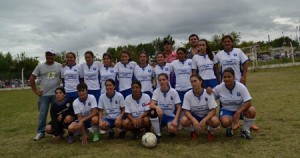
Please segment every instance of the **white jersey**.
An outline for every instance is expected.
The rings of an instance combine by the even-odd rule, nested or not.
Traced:
[[[212,62],[207,54],[203,55],[197,54],[195,56],[194,54],[192,61],[193,59],[193,67],[192,69],[198,70],[198,74],[200,75],[203,80],[207,80],[216,79],[216,77],[214,71],[214,64],[217,64],[218,62],[217,58],[213,53],[214,57]]]
[[[160,107],[165,115],[172,116],[174,117],[174,111],[176,107],[176,104],[180,104],[181,102],[178,94],[176,90],[172,88],[168,88],[170,89],[165,93],[162,92],[160,88],[157,88],[154,92],[152,98],[152,100],[156,101],[158,106],[160,106]]]
[[[221,69],[221,73],[223,73],[223,72],[226,68],[230,67],[234,70],[235,74],[235,80],[240,81],[242,74],[241,69],[242,71],[242,66],[246,61],[247,63],[248,59],[244,52],[238,48],[233,48],[231,52],[228,53],[223,50],[217,53],[216,57],[217,57],[218,62],[220,63]]]
[[[175,89],[178,91],[185,91],[192,88],[190,81],[190,77],[192,74],[192,61],[191,59],[187,59],[183,62],[182,62],[178,60],[174,60],[172,63],[172,69],[175,75],[175,79],[176,84],[175,85]]]
[[[145,112],[150,110],[150,98],[147,94],[143,93],[140,99],[139,100],[135,100],[132,98],[132,94],[126,97],[125,102],[125,113],[129,113],[130,114],[135,118],[139,117],[141,115]]]
[[[116,71],[117,75],[118,73],[119,83],[119,91],[123,91],[131,88],[131,84],[132,82],[134,69],[137,64],[133,61],[131,61],[127,64],[123,64],[122,62],[118,62],[115,67]]]
[[[169,82],[169,86],[170,84],[170,75],[173,70],[172,71],[172,67],[170,63],[165,63],[165,64],[164,66],[156,65],[154,69],[154,71],[156,79],[156,88],[160,88],[160,86],[158,80],[158,75],[162,73],[166,73],[167,74],[169,79],[168,78]]]
[[[142,90],[140,91],[144,92],[148,91],[153,92],[153,88],[152,79],[154,76],[154,70],[152,66],[148,64],[145,68],[144,66],[143,68],[138,65],[134,68],[134,75],[137,80],[141,82],[142,86]]]
[[[89,94],[88,93],[87,99],[84,101],[83,102],[79,100],[79,99],[78,97],[75,101],[74,99],[73,106],[74,112],[77,116],[77,114],[81,114],[84,117],[88,116],[91,112],[93,108],[97,108],[97,102],[94,96]]]
[[[201,118],[205,117],[210,111],[210,110],[214,109],[218,106],[215,100],[214,95],[211,95],[207,94],[206,90],[204,88],[201,95],[199,96],[195,96],[194,91],[193,89],[192,89],[185,94],[182,108],[189,111],[194,114],[200,117]]]
[[[83,77],[82,74],[82,70],[80,66],[80,65],[77,64],[70,67],[68,66],[67,65],[63,67],[61,73],[62,73],[61,76],[64,80],[64,87],[67,93],[73,92],[77,92],[77,86],[79,83],[79,79]]]
[[[105,110],[106,116],[106,118],[111,119],[116,119],[121,113],[121,108],[125,107],[124,98],[122,94],[118,92],[115,91],[114,96],[110,97],[108,97],[106,93],[101,95],[99,101],[98,108],[101,109]]]
[[[222,106],[222,109],[225,109],[231,111],[236,111],[246,102],[252,99],[246,87],[246,86],[239,82],[235,82],[237,81],[233,82],[235,83],[234,88],[231,90],[230,90],[226,87],[224,82],[212,89],[215,95],[215,97],[220,99],[220,102]]]
[[[88,90],[99,90],[100,88],[100,80],[99,82],[100,69],[102,66],[102,64],[98,61],[93,61],[92,65],[87,65],[87,63],[82,63],[81,65],[84,81],[87,85],[88,86]]]
[[[101,94],[102,94],[106,93],[106,90],[105,83],[107,79],[113,79],[115,81],[116,76],[116,72],[114,67],[107,67],[103,66],[100,68],[100,72],[101,88]]]

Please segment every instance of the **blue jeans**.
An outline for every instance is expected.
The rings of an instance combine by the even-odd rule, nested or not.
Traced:
[[[54,101],[55,97],[55,96],[53,95],[49,95],[51,96],[40,96],[38,102],[38,109],[39,113],[38,124],[37,132],[40,133],[44,133],[45,131],[46,123],[48,112],[49,106],[51,102],[51,106]]]

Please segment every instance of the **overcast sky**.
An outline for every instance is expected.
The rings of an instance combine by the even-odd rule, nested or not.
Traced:
[[[28,56],[39,56],[40,60],[44,60],[44,53],[47,48],[53,48],[58,52],[63,50],[68,51],[77,51],[81,54],[88,50],[92,50],[98,57],[109,47],[130,44],[147,43],[159,37],[163,37],[169,34],[176,40],[176,46],[181,46],[181,42],[186,42],[189,35],[193,33],[197,34],[202,38],[210,39],[213,34],[227,33],[233,31],[240,32],[243,41],[267,41],[269,33],[271,40],[284,35],[292,38],[296,38],[296,27],[300,25],[300,0],[187,0],[76,0],[0,0],[0,52],[6,53],[8,51],[15,55],[21,52],[25,51]]]

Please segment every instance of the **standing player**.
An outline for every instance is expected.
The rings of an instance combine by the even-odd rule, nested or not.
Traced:
[[[158,139],[161,137],[160,126],[167,126],[171,137],[175,137],[175,132],[177,131],[179,118],[181,111],[181,102],[178,94],[177,91],[169,86],[168,75],[164,73],[163,73],[158,76],[160,87],[161,88],[158,88],[154,91],[152,99],[150,106],[151,109],[150,114],[150,120]],[[176,115],[174,115],[174,111],[176,107],[177,109]]]
[[[126,131],[122,129],[122,124],[124,117],[124,110],[125,106],[124,99],[123,95],[120,93],[115,91],[115,81],[112,79],[107,79],[105,83],[107,93],[101,95],[100,98],[98,106],[99,112],[99,127],[103,130],[108,130],[109,138],[110,139],[114,138],[114,127],[121,129],[119,137],[121,138],[125,138],[126,132]],[[103,113],[104,109],[106,114],[105,118],[103,117]]]
[[[130,89],[133,78],[133,74],[135,66],[137,65],[136,62],[132,61],[130,57],[130,55],[128,51],[122,51],[121,54],[121,61],[117,63],[115,67],[117,75],[118,75],[119,83],[119,91],[123,96],[124,98],[129,95],[131,94],[131,89]]]
[[[218,84],[217,75],[219,78],[219,68],[217,58],[214,54],[209,48],[207,40],[203,39],[202,38],[199,42],[199,53],[193,56],[193,73],[196,74],[197,74],[198,71],[199,77],[200,75],[203,80],[203,84],[202,82],[203,88],[205,88],[209,87],[213,88]]]
[[[40,64],[35,68],[30,77],[31,88],[35,95],[39,96],[38,103],[38,109],[39,113],[38,124],[37,133],[35,137],[34,136],[34,140],[40,140],[40,139],[45,137],[45,129],[48,112],[50,102],[52,105],[54,100],[55,89],[59,86],[60,82],[61,66],[62,65],[54,61],[55,57],[55,53],[53,49],[50,49],[45,52],[46,62]],[[40,89],[37,89],[35,82],[36,77],[41,77]]]
[[[154,68],[154,72],[156,77],[156,88],[159,88],[160,86],[158,82],[158,76],[162,73],[166,73],[168,77],[168,79],[170,78],[172,70],[172,67],[170,63],[166,63],[165,61],[165,57],[163,53],[162,52],[158,52],[156,56],[157,56],[157,64]],[[171,85],[170,81],[169,84]]]
[[[213,91],[216,97],[220,99],[220,102],[222,106],[220,110],[220,118],[222,126],[226,129],[226,136],[230,137],[233,135],[232,124],[237,124],[240,118],[244,120],[244,125],[241,131],[242,136],[247,139],[252,139],[252,137],[249,130],[251,125],[255,122],[256,112],[254,107],[251,103],[252,98],[249,93],[245,85],[239,82],[235,81],[235,73],[232,68],[228,68],[223,71],[223,83],[222,83],[214,88]]]
[[[96,99],[98,104],[99,101],[100,93],[100,77],[99,79],[100,74],[100,70],[102,66],[102,64],[98,61],[94,61],[94,54],[92,51],[88,51],[86,52],[85,53],[85,58],[86,62],[81,64],[81,67],[84,80],[88,87],[88,94],[92,94]]]
[[[116,72],[114,66],[112,62],[113,61],[112,56],[112,55],[108,53],[104,53],[103,56],[103,65],[100,69],[100,73],[101,87],[101,94],[105,94],[106,92],[105,83],[107,79],[114,79],[112,80],[116,81]]]
[[[189,44],[191,47],[188,52],[189,52],[187,56],[187,58],[192,59],[193,59],[193,56],[199,53],[199,39],[198,35],[195,34],[191,34],[189,37]]]
[[[153,89],[153,83],[152,83],[154,76],[154,70],[152,66],[148,64],[148,57],[146,52],[144,50],[140,55],[139,62],[141,63],[135,67],[134,70],[134,76],[136,79],[137,80],[141,82],[142,85],[143,83],[142,92],[147,94],[151,97],[152,97]]]
[[[184,97],[184,100],[182,108],[183,108],[185,114],[186,115],[182,117],[181,121],[181,125],[184,127],[190,127],[191,135],[192,140],[197,140],[197,134],[195,133],[201,131],[199,130],[204,130],[205,126],[208,125],[208,132],[207,137],[210,142],[213,138],[214,132],[216,127],[218,127],[220,123],[218,117],[216,116],[216,112],[217,104],[213,95],[211,95],[207,94],[206,90],[202,88],[202,79],[199,75],[195,74],[193,74],[190,78],[191,83],[193,87],[193,89],[187,92]],[[189,126],[194,125],[191,127]]]
[[[151,126],[149,118],[150,102],[150,97],[146,94],[141,92],[142,87],[141,82],[137,81],[133,81],[131,88],[132,90],[132,95],[127,96],[125,100],[125,112],[127,117],[123,122],[123,127],[127,130],[129,130],[133,131],[133,137],[134,139],[138,139],[142,128],[146,128],[145,129],[146,132],[150,131]]]
[[[66,55],[66,66],[63,67],[61,73],[62,73],[61,75],[63,84],[66,91],[66,95],[69,99],[73,101],[77,98],[78,98],[78,94],[76,88],[76,87],[79,83],[83,82],[81,69],[80,65],[76,64],[75,60],[76,58],[76,57],[75,53],[71,52],[68,52]]]
[[[93,131],[93,139],[92,139],[94,142],[99,140],[100,136],[99,135],[98,123],[97,110],[97,103],[95,97],[92,95],[88,94],[88,89],[86,84],[85,83],[81,83],[77,85],[77,89],[79,97],[75,101],[74,99],[73,106],[74,112],[77,117],[78,120],[77,120],[69,125],[68,129],[69,133],[74,133],[80,130],[82,135],[82,144],[87,144],[88,140],[88,136],[86,130],[88,128],[92,127]]]

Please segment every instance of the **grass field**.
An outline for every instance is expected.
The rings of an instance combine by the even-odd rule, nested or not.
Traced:
[[[248,77],[247,85],[253,98],[253,104],[257,110],[257,124],[261,129],[257,132],[252,132],[254,139],[251,141],[240,138],[240,131],[236,130],[233,138],[225,138],[223,129],[218,130],[216,140],[212,142],[206,142],[205,133],[201,134],[197,142],[190,142],[189,132],[181,130],[175,139],[165,136],[162,141],[156,148],[150,149],[144,148],[139,141],[131,140],[131,135],[128,134],[125,140],[116,139],[111,141],[106,140],[106,134],[100,142],[93,143],[83,146],[78,141],[72,145],[67,144],[65,140],[59,144],[52,144],[52,136],[48,135],[43,140],[36,142],[32,140],[35,134],[38,114],[37,109],[37,98],[30,90],[16,91],[0,91],[0,141],[0,156],[4,158],[13,157],[118,157],[183,157],[187,158],[194,157],[292,157],[300,157],[300,84],[299,80],[300,76],[300,67],[295,67],[291,68],[286,68],[262,70],[255,72],[249,72]]]

